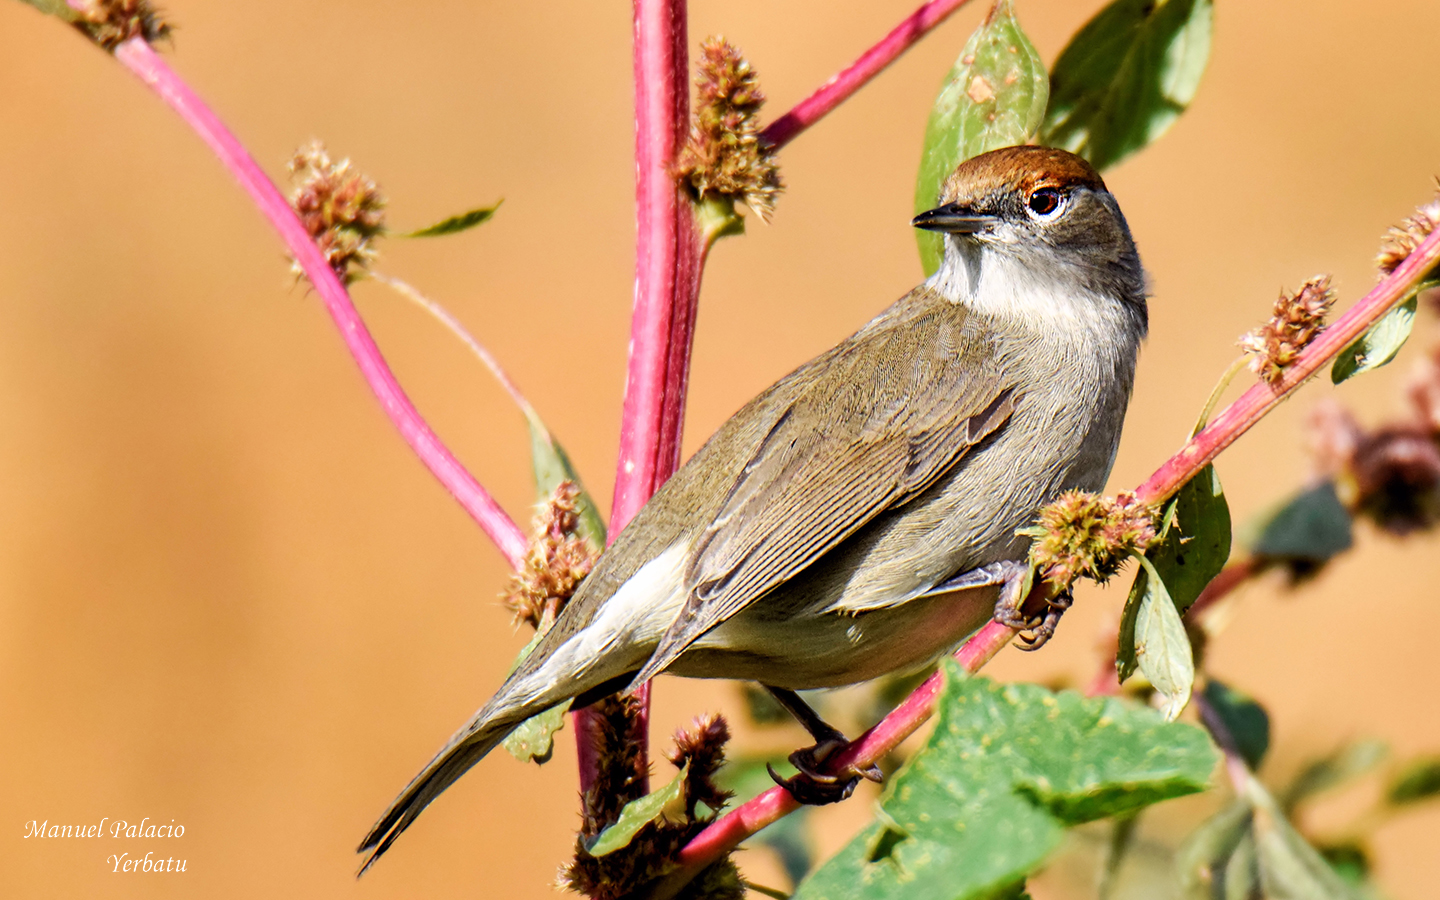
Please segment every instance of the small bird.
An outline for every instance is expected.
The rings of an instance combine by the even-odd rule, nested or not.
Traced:
[[[618,536],[532,653],[391,804],[358,848],[372,864],[428,805],[526,719],[561,703],[578,707],[664,672],[691,677],[753,680],[772,689],[815,735],[817,746],[794,757],[802,772],[791,793],[824,795],[812,765],[844,738],[812,714],[792,691],[844,685],[926,665],[950,650],[992,616],[1016,623],[1029,539],[1015,533],[1067,489],[1102,490],[1115,457],[1147,317],[1145,276],[1126,221],[1097,172],[1084,160],[1063,150],[1016,145],[962,162],[945,184],[937,207],[916,217],[912,225],[944,234],[944,257],[938,272],[847,339],[777,382],[730,418],[658,492]]]

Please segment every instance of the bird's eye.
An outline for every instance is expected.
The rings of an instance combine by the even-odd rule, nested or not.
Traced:
[[[1051,188],[1041,188],[1032,193],[1027,202],[1027,206],[1030,212],[1037,217],[1044,218],[1054,215],[1061,206],[1062,200],[1060,192]]]

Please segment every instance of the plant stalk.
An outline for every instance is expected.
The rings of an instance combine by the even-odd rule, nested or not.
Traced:
[[[281,192],[224,124],[142,38],[132,38],[115,47],[114,57],[157,94],[206,143],[247,192],[301,266],[339,330],[343,340],[380,405],[415,454],[488,535],[513,568],[520,566],[529,544],[523,532],[433,432],[403,390],[374,341],[336,272],[330,267]]]

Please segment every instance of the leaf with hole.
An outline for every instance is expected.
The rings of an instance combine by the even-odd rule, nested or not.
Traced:
[[[1213,17],[1212,0],[1114,0],[1081,28],[1057,60],[1051,78],[1049,110],[1040,133],[1041,142],[1076,152],[1102,170],[1151,143],[1167,131],[1195,97],[1209,58]]]
[[[1372,325],[1369,330],[1339,354],[1332,365],[1331,372],[1332,383],[1339,384],[1358,374],[1380,368],[1393,360],[1407,340],[1412,330],[1419,298],[1413,293],[1408,299],[1388,312]]]
[[[1153,803],[1205,789],[1218,756],[1203,731],[1185,723],[1166,723],[1154,711],[1116,698],[1085,698],[1073,692],[1054,693],[1033,684],[1001,684],[965,674],[953,660],[945,660],[946,683],[937,704],[937,724],[924,746],[891,778],[880,800],[880,818],[799,886],[795,900],[869,900],[929,897],[968,900],[1020,894],[1025,880],[1061,841],[1066,827],[1135,812]]]
[[[988,16],[968,40],[934,102],[927,125],[916,186],[915,212],[919,214],[936,206],[945,181],[962,161],[993,149],[1025,143],[1037,132],[1046,110],[1049,82],[1042,60],[1016,20],[1012,0],[997,0]],[[942,235],[919,229],[916,233],[924,272],[928,275],[937,271],[944,251]]]

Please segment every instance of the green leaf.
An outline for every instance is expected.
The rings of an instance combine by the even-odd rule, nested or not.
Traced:
[[[1327,481],[1303,491],[1273,511],[1259,517],[1257,524],[1248,529],[1255,534],[1247,542],[1255,555],[1271,559],[1319,564],[1350,548],[1353,543],[1351,515],[1338,498],[1333,482]]]
[[[538,502],[544,503],[549,500],[560,483],[568,480],[581,489],[576,502],[579,521],[578,532],[597,552],[606,546],[606,530],[604,520],[592,498],[584,488],[579,475],[562,446],[557,442],[532,408],[527,407],[523,410],[528,423],[532,454],[532,465]]]
[[[1226,887],[1233,867],[1237,881],[1245,870],[1249,870],[1251,886],[1258,884],[1258,874],[1253,865],[1253,842],[1249,848],[1250,854],[1249,866],[1243,857],[1237,858],[1242,842],[1248,840],[1252,812],[1249,803],[1238,797],[1206,820],[1187,837],[1176,851],[1175,864],[1183,896],[1192,900],[1211,900],[1216,897],[1230,897]],[[1237,895],[1245,900],[1253,896],[1253,891],[1245,890]]]
[[[503,202],[502,200],[489,207],[476,208],[448,218],[426,227],[397,235],[406,238],[424,238],[451,235],[471,229],[489,220],[495,213]]]
[[[1373,770],[1389,755],[1388,746],[1380,740],[1368,739],[1343,745],[1332,753],[1312,761],[1298,773],[1280,794],[1280,803],[1288,815],[1298,804],[1311,797],[1341,786]]]
[[[569,707],[569,703],[562,703],[526,720],[505,738],[502,745],[513,757],[523,763],[532,761],[538,764],[548,762],[553,751],[553,735],[563,727],[565,714]],[[548,625],[542,630],[538,631],[517,656],[509,671],[514,671],[540,642]]]
[[[36,8],[45,14],[58,17],[67,22],[75,22],[80,14],[63,0],[20,0]]]
[[[1413,761],[1405,766],[1389,785],[1386,791],[1386,802],[1393,806],[1404,806],[1433,798],[1440,793],[1440,757],[1430,757]]]
[[[1252,770],[1258,769],[1267,751],[1270,738],[1270,726],[1268,714],[1254,699],[1226,685],[1217,679],[1211,678],[1204,689],[1204,696],[1230,733],[1241,755]]]
[[[688,774],[688,760],[681,768],[674,779],[664,787],[629,803],[623,808],[617,821],[602,831],[587,848],[587,852],[594,857],[603,856],[627,846],[645,825],[662,818],[673,821],[683,821],[685,814],[685,781]]]
[[[1148,559],[1138,557],[1147,575],[1146,588],[1141,598],[1134,630],[1134,652],[1138,667],[1165,701],[1163,712],[1167,720],[1173,721],[1189,702],[1195,673],[1192,649],[1183,623],[1164,582]]]
[[[1213,16],[1212,0],[1115,0],[1084,25],[1058,57],[1051,79],[1049,111],[1039,135],[1043,143],[1068,149],[1088,159],[1098,169],[1105,169],[1160,137],[1188,106],[1196,94],[1209,57]]]
[[[1244,792],[1253,809],[1253,826],[1264,896],[1278,900],[1356,900],[1357,896],[1324,859],[1294,828],[1276,803],[1255,779],[1251,777]]]
[[[1372,325],[1370,329],[1338,355],[1332,365],[1331,373],[1332,383],[1337,385],[1358,374],[1384,366],[1394,359],[1407,340],[1412,330],[1419,296],[1413,296],[1387,313]]]
[[[1146,554],[1182,616],[1208,584],[1224,567],[1230,556],[1232,541],[1232,525],[1227,501],[1213,465],[1207,465],[1183,486],[1166,508],[1161,525],[1161,539]],[[1122,681],[1131,676],[1138,665],[1136,651],[1136,627],[1143,600],[1149,590],[1149,575],[1143,567],[1138,570],[1122,616],[1117,664]]]
[[[1049,86],[1044,64],[1015,17],[1012,0],[997,0],[989,15],[969,39],[936,98],[927,125],[916,187],[915,212],[919,214],[935,207],[945,181],[962,161],[993,149],[1025,143],[1037,132],[1046,110]],[[943,253],[943,236],[930,231],[916,230],[923,269],[928,277],[938,269]]]
[[[863,900],[941,897],[951,900],[978,900],[1020,894],[1027,875],[1041,865],[1069,826],[1134,812],[1155,802],[1205,789],[1217,756],[1204,732],[1188,724],[1163,722],[1155,712],[1115,698],[1085,698],[1073,692],[1053,693],[1035,685],[996,683],[966,676],[953,660],[945,660],[946,684],[938,702],[938,721],[928,741],[891,780],[881,799],[880,818],[801,884],[795,900]]]

